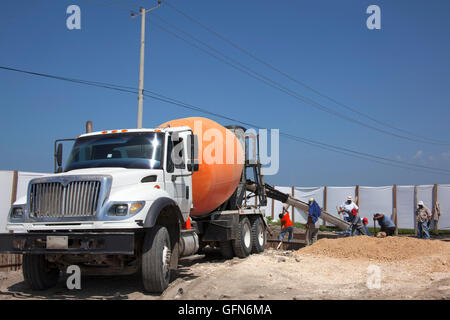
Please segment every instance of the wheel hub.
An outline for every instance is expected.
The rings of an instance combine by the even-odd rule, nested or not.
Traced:
[[[162,254],[163,272],[166,273],[169,271],[170,260],[171,256],[171,252],[169,248],[165,245]]]
[[[243,229],[244,233],[244,243],[247,248],[249,248],[251,243],[251,232],[249,226],[246,224],[245,224]]]

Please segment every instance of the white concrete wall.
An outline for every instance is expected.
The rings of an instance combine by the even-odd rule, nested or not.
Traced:
[[[438,185],[437,197],[440,205],[441,211],[441,215],[439,220],[438,227],[441,230],[450,230],[450,185]]]
[[[373,221],[373,214],[378,213],[382,213],[391,218],[393,213],[393,186],[387,186],[385,187],[359,187],[359,213],[361,217],[366,217],[369,221]]]
[[[414,229],[415,214],[414,203],[414,186],[397,186],[397,220],[399,228],[408,229]]]
[[[13,171],[0,171],[0,233],[6,233],[6,227],[7,217],[9,212],[11,199],[12,191]]]

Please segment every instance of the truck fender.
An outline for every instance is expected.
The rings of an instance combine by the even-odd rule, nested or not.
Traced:
[[[177,213],[177,217],[180,222],[180,223],[184,223],[184,219],[183,218],[180,210],[177,204],[173,199],[166,197],[161,197],[154,201],[152,205],[150,207],[147,213],[144,224],[144,228],[150,228],[154,226],[155,226],[157,220],[160,214],[163,210],[164,208],[169,207],[174,207]]]

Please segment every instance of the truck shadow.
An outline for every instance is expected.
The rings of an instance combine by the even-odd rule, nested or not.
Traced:
[[[17,299],[47,299],[66,300],[81,299],[104,300],[125,300],[130,299],[130,295],[134,294],[138,294],[147,298],[152,298],[157,299],[160,295],[145,293],[141,280],[140,275],[126,276],[82,276],[80,290],[69,290],[66,285],[67,277],[61,274],[57,285],[53,288],[42,291],[34,291],[29,288],[24,281],[16,283],[7,288],[8,292],[1,292],[0,295],[8,295]]]
[[[140,273],[129,276],[82,276],[81,283],[81,290],[71,290],[66,287],[67,275],[61,273],[57,285],[53,288],[42,291],[32,291],[23,280],[10,285],[5,291],[0,291],[0,296],[9,297],[12,299],[19,299],[74,300],[78,299],[99,300],[121,300],[144,299],[156,300],[161,298],[163,295],[146,293],[143,286]],[[180,261],[175,278],[187,281],[199,278],[192,271],[192,267],[197,264],[202,264],[222,262],[226,261],[217,249],[208,248],[199,255],[190,259]]]

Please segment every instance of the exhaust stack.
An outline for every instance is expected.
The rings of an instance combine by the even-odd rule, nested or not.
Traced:
[[[91,133],[93,129],[92,121],[87,121],[86,124],[86,133]]]

